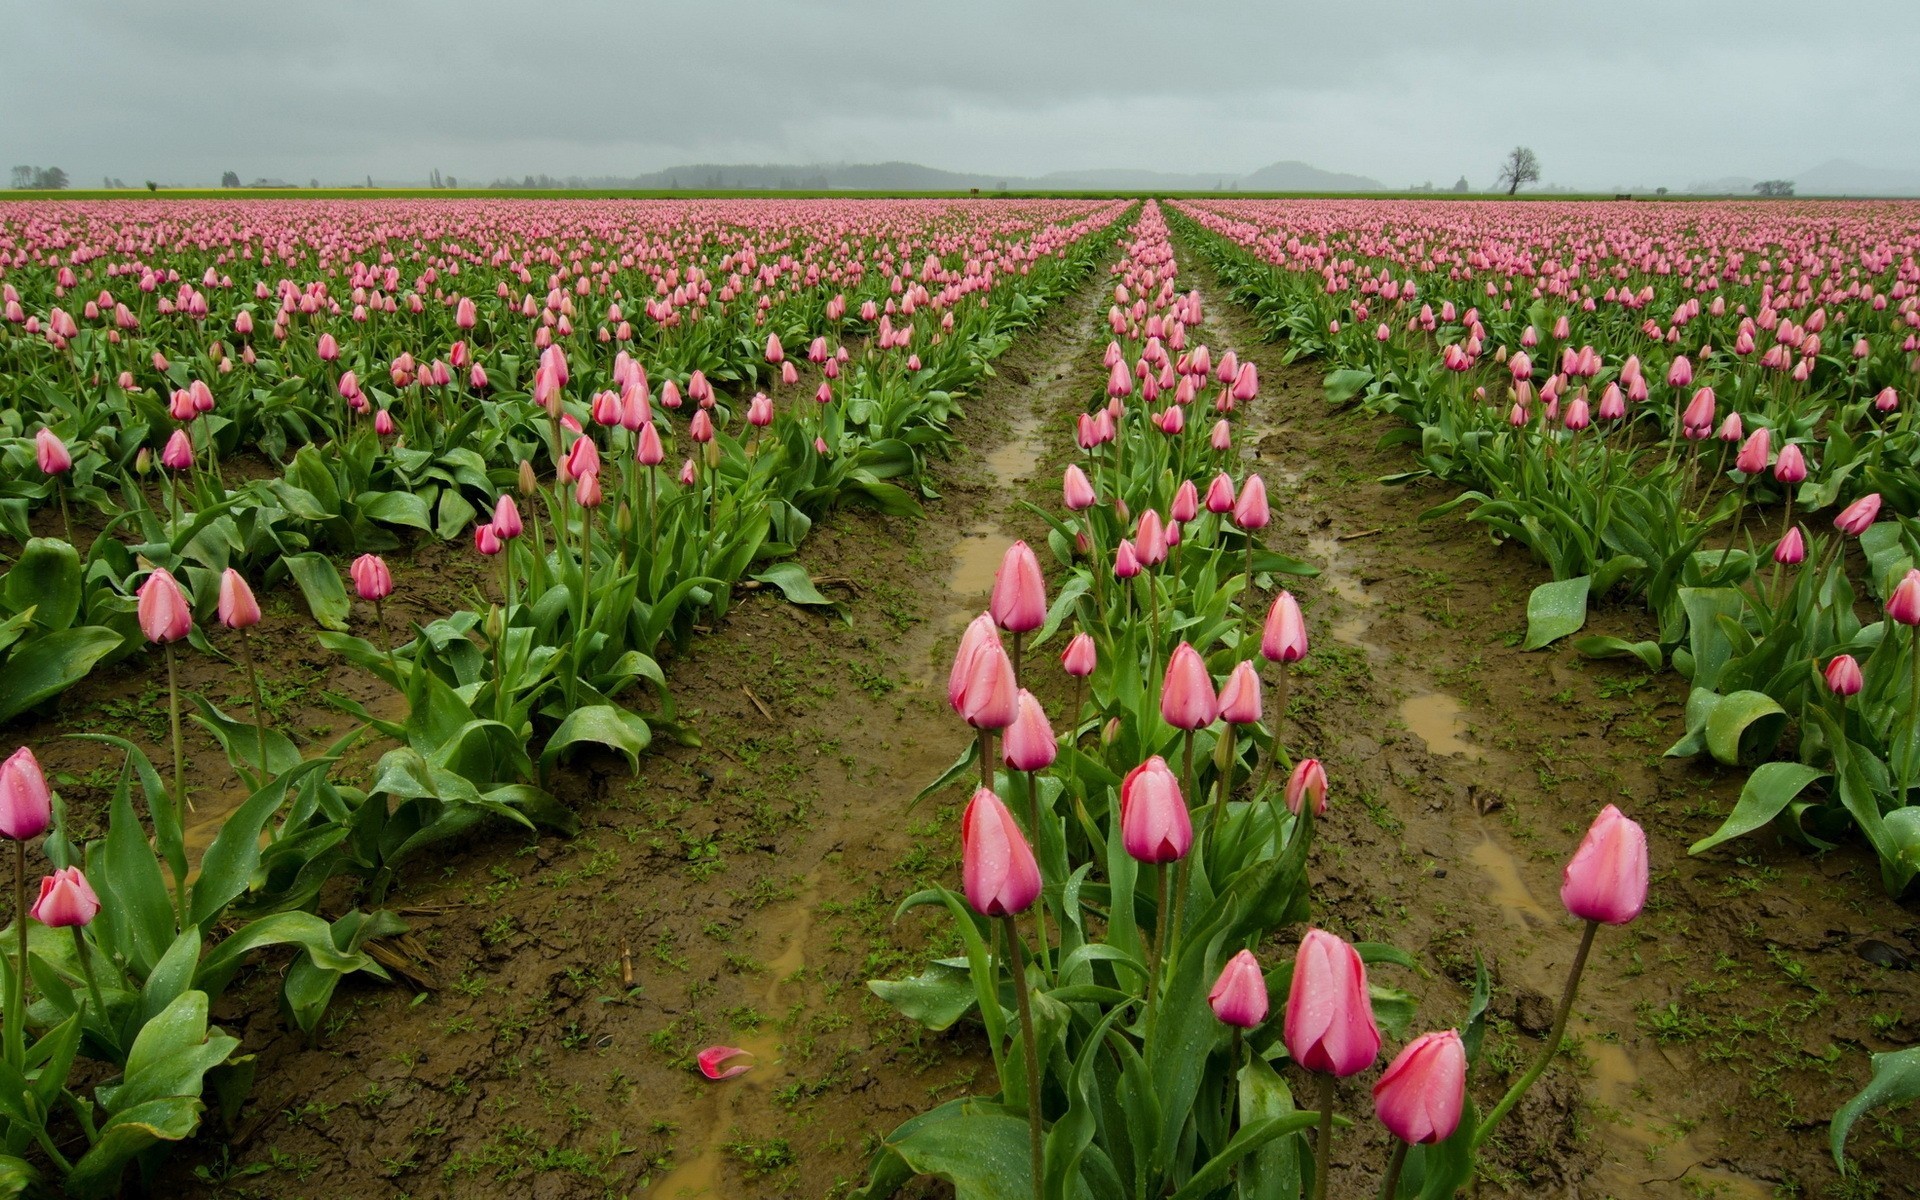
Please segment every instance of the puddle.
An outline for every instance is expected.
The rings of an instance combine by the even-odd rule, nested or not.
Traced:
[[[1700,1194],[1726,1198],[1764,1200],[1775,1195],[1771,1187],[1756,1179],[1704,1164],[1722,1155],[1696,1141],[1694,1133],[1680,1134],[1668,1119],[1649,1109],[1640,1071],[1626,1047],[1602,1039],[1596,1028],[1576,1019],[1570,1023],[1570,1032],[1583,1038],[1579,1050],[1589,1062],[1593,1098],[1601,1108],[1592,1115],[1604,1128],[1603,1136],[1613,1153],[1592,1176],[1591,1182],[1614,1195],[1642,1195],[1653,1182],[1680,1184],[1679,1175],[1694,1183],[1694,1191],[1675,1191],[1673,1195]]]
[[[1322,534],[1309,537],[1307,544],[1307,560],[1320,567],[1318,582],[1351,609],[1370,610],[1378,600],[1344,564],[1341,544],[1331,535]],[[1372,651],[1378,649],[1364,639],[1372,620],[1362,612],[1348,614],[1331,625],[1330,633],[1335,642]]]
[[[988,596],[991,592],[995,577],[1005,553],[1015,540],[996,525],[982,522],[968,529],[953,549],[953,561],[947,580],[949,589],[957,597],[967,598]]]
[[[1473,761],[1484,760],[1485,752],[1481,748],[1465,741],[1462,736],[1469,728],[1461,703],[1453,697],[1440,692],[1408,698],[1399,707],[1400,717],[1409,730],[1421,738],[1431,753],[1442,756],[1462,755]]]
[[[1519,861],[1508,851],[1490,837],[1485,837],[1469,851],[1468,856],[1486,875],[1491,886],[1488,898],[1517,924],[1527,928],[1558,923],[1559,918],[1537,900],[1525,882]]]
[[[808,876],[799,898],[772,917],[772,925],[761,935],[768,939],[785,939],[778,953],[766,962],[768,984],[758,1006],[765,1021],[761,1029],[730,1034],[726,1043],[751,1053],[753,1066],[746,1074],[728,1080],[710,1081],[696,1077],[699,1086],[708,1090],[698,1107],[709,1116],[697,1155],[680,1161],[669,1174],[646,1188],[647,1195],[669,1200],[727,1196],[723,1181],[726,1145],[744,1109],[754,1105],[766,1108],[771,1102],[771,1094],[786,1074],[781,1048],[782,1034],[772,1025],[783,1013],[783,999],[791,979],[806,967],[805,946],[821,893],[818,873]]]
[[[1006,441],[996,450],[985,458],[987,469],[994,478],[1006,485],[1031,478],[1041,457],[1040,421],[1030,414],[1015,423]]]

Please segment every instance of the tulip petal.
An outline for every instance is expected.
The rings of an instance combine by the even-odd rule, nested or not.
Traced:
[[[750,1070],[753,1064],[746,1063],[722,1067],[728,1060],[742,1056],[753,1057],[753,1052],[740,1048],[714,1044],[699,1052],[697,1059],[701,1072],[710,1080],[719,1081],[733,1078]]]

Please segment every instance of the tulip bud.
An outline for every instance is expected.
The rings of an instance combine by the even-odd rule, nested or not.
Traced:
[[[1245,1029],[1257,1027],[1266,1019],[1269,1007],[1266,983],[1257,960],[1249,950],[1242,949],[1229,960],[1208,995],[1208,1002],[1216,1016],[1223,1023]]]
[[[50,928],[71,928],[84,927],[92,921],[101,908],[99,899],[78,867],[66,867],[43,878],[38,898],[30,908],[31,918]]]
[[[43,772],[31,750],[23,745],[0,765],[0,837],[23,842],[43,834],[52,822],[51,793]]]
[[[1009,546],[996,573],[989,609],[996,624],[1009,632],[1024,633],[1041,628],[1046,619],[1046,599],[1045,582],[1036,557],[1025,541],[1020,540]]]
[[[262,612],[248,584],[238,571],[230,567],[223,572],[219,587],[217,612],[219,621],[229,629],[248,628],[260,622]]]
[[[1260,680],[1252,661],[1243,661],[1236,665],[1219,694],[1219,718],[1231,724],[1258,724],[1262,717],[1262,693]]]
[[[1610,804],[1600,812],[1563,872],[1562,902],[1574,917],[1616,925],[1624,925],[1637,917],[1645,904],[1649,873],[1646,839],[1642,828]]]
[[[170,573],[163,568],[153,571],[137,592],[137,617],[143,632],[149,641],[162,644],[174,642],[186,637],[192,628],[191,608],[184,594]]]
[[[360,599],[367,601],[379,601],[392,594],[393,586],[389,569],[381,557],[370,553],[359,557],[351,564],[350,573]]]
[[[1833,694],[1842,698],[1850,697],[1858,693],[1863,687],[1863,676],[1860,666],[1851,655],[1841,654],[1830,660],[1824,672],[1825,683]]]
[[[1346,1077],[1368,1069],[1377,1058],[1381,1038],[1371,1010],[1365,968],[1353,946],[1333,934],[1310,928],[1302,940],[1295,962],[1282,1039],[1294,1060],[1307,1070]]]
[[[1179,860],[1187,854],[1192,844],[1191,821],[1176,778],[1162,757],[1154,755],[1128,773],[1121,785],[1121,831],[1124,850],[1139,862],[1158,864]]]
[[[1162,718],[1176,728],[1191,731],[1200,729],[1212,723],[1218,715],[1218,701],[1213,688],[1211,676],[1199,654],[1189,643],[1182,641],[1169,658],[1160,703]]]
[[[1463,1107],[1467,1064],[1464,1046],[1458,1033],[1452,1029],[1423,1035],[1412,1042],[1395,1058],[1372,1089],[1378,1117],[1395,1137],[1409,1144],[1430,1144],[1445,1141],[1458,1127]]]
[[[1091,675],[1095,669],[1097,658],[1097,649],[1091,636],[1083,632],[1075,635],[1071,640],[1062,655],[1062,665],[1068,675],[1078,678],[1084,678]]]
[[[1324,815],[1327,810],[1328,778],[1320,761],[1313,758],[1302,758],[1293,769],[1285,787],[1285,802],[1290,812],[1299,816],[1307,800],[1311,800],[1314,816]]]
[[[1003,758],[1009,768],[1020,771],[1039,771],[1052,764],[1057,754],[1057,744],[1043,709],[1037,699],[1027,689],[1021,689],[1018,693],[1015,719],[1004,731]]]
[[[962,860],[964,889],[969,905],[983,916],[1011,916],[1025,911],[1041,893],[1041,875],[1032,851],[1011,814],[993,791],[983,787],[975,792],[962,818]]]
[[[1855,501],[1842,511],[1834,520],[1835,528],[1843,533],[1858,536],[1874,523],[1883,501],[1878,493],[1871,493]]]

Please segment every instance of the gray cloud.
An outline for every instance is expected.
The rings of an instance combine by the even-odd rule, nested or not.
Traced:
[[[620,4],[609,0],[348,0],[306,5],[204,0],[1,0],[0,159],[63,166],[83,186],[103,176],[210,183],[224,170],[302,180],[422,179],[431,167],[472,181],[526,173],[628,175],[690,161],[914,161],[954,169],[1021,175],[1107,166],[1241,173],[1282,158],[1401,183],[1419,179],[1488,181],[1503,149],[1520,141],[1538,149],[1550,181],[1581,187],[1675,184],[1727,174],[1788,175],[1830,158],[1920,169],[1911,134],[1920,105],[1910,48],[1920,43],[1920,6],[1909,0],[1865,0],[1827,12],[1773,0],[1360,0],[1313,3],[1140,3],[1129,0],[978,0],[937,4],[811,0]]]

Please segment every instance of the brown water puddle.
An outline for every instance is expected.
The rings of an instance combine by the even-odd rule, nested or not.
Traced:
[[[727,1144],[748,1109],[771,1107],[773,1091],[786,1077],[782,1034],[772,1027],[789,984],[806,969],[806,942],[821,895],[818,871],[808,876],[800,897],[774,914],[763,936],[785,940],[781,951],[766,963],[768,983],[760,1005],[769,1022],[761,1028],[737,1034],[727,1043],[751,1054],[752,1070],[728,1080],[699,1082],[710,1091],[697,1106],[702,1126],[698,1152],[688,1159],[676,1154],[676,1166],[670,1173],[647,1189],[649,1195],[671,1200],[727,1195],[722,1189]],[[791,990],[796,997],[805,995],[803,982]],[[697,1131],[682,1127],[682,1135]]]
[[[1376,652],[1380,649],[1366,640],[1365,635],[1372,622],[1366,612],[1376,605],[1377,599],[1346,563],[1342,545],[1335,536],[1323,534],[1310,537],[1307,543],[1307,559],[1320,568],[1318,583],[1341,600],[1345,611],[1329,628],[1330,635],[1337,643]]]
[[[1529,930],[1552,926],[1561,919],[1538,901],[1527,884],[1517,858],[1489,835],[1471,848],[1467,855],[1486,876],[1490,886],[1487,898],[1514,923]]]
[[[1431,753],[1442,756],[1462,755],[1473,761],[1483,761],[1487,755],[1483,749],[1464,740],[1462,736],[1470,727],[1459,699],[1443,693],[1429,693],[1407,698],[1399,705],[1399,716],[1408,729],[1422,739]]]

